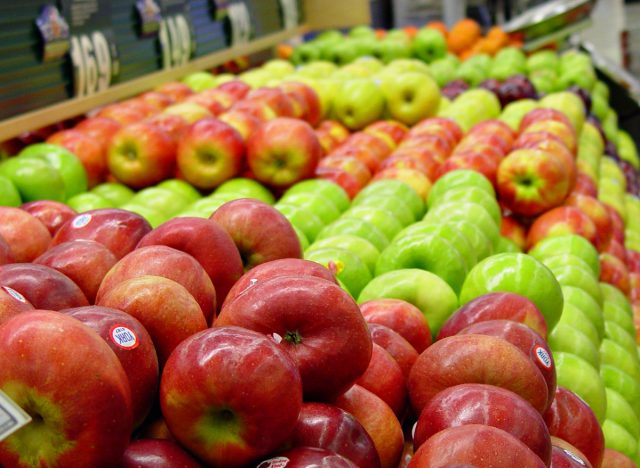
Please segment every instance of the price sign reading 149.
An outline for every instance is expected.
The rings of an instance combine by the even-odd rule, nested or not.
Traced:
[[[74,71],[74,83],[75,95],[78,97],[90,95],[108,88],[111,82],[114,66],[112,59],[111,50],[108,40],[101,31],[95,31],[91,33],[74,35],[71,39],[70,53]]]
[[[160,23],[159,37],[162,54],[162,62],[165,69],[174,67],[186,64],[190,59],[192,51],[192,44],[191,31],[188,23],[183,13],[170,16],[164,17]]]

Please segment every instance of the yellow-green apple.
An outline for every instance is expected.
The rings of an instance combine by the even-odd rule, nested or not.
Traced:
[[[336,277],[351,295],[353,297],[358,297],[361,291],[371,279],[372,275],[364,262],[354,253],[343,248],[335,247],[324,247],[305,252],[305,259],[315,262],[335,272]]]
[[[297,206],[319,217],[324,225],[326,225],[336,220],[341,215],[341,211],[336,207],[332,201],[323,195],[308,192],[306,193],[291,193],[283,195],[280,199],[277,204],[289,204]]]
[[[496,194],[493,185],[482,173],[468,169],[460,169],[449,172],[442,176],[433,184],[428,201],[428,205],[431,206],[435,204],[436,200],[448,191],[457,188],[463,188],[476,187],[485,191],[495,199]]]
[[[12,262],[30,262],[47,250],[51,242],[51,235],[46,225],[39,219],[27,211],[22,209],[11,207],[0,207],[0,235],[10,248]]]
[[[376,277],[364,288],[358,298],[358,302],[362,303],[374,299],[387,298],[404,300],[416,306],[426,317],[432,335],[436,334],[443,323],[458,306],[458,300],[456,294],[446,282],[433,273],[419,269],[410,268],[391,271]],[[420,292],[426,290],[430,291],[428,297]]]
[[[163,181],[156,185],[157,188],[166,189],[176,194],[188,202],[195,202],[201,198],[200,192],[187,182],[182,179],[174,178],[172,179],[167,179]]]
[[[291,443],[293,447],[317,447],[333,451],[352,461],[357,466],[376,468],[380,468],[380,460],[373,441],[360,422],[350,413],[332,404],[307,402],[302,405],[297,423],[290,438]]]
[[[370,242],[363,238],[352,235],[336,235],[316,241],[305,249],[305,253],[309,253],[315,250],[331,247],[344,249],[356,255],[367,267],[372,275],[375,273],[375,265],[380,253]]]
[[[115,354],[98,334],[77,320],[57,312],[47,311],[32,311],[17,314],[0,327],[0,341],[3,351],[0,357],[0,389],[35,420],[0,442],[0,459],[5,466],[27,466],[34,463],[56,466],[107,466],[120,459],[128,443],[132,429],[132,400],[127,376]],[[52,366],[53,361],[64,365]]]
[[[341,287],[327,280],[311,276],[277,276],[260,282],[225,303],[214,325],[218,327],[228,325],[242,326],[271,336],[292,356],[301,373],[304,393],[308,398],[330,400],[349,388],[365,371],[371,358],[372,341],[365,321],[357,305]]]
[[[522,295],[510,292],[491,292],[479,296],[463,305],[445,322],[438,335],[438,339],[444,338],[455,335],[467,327],[479,323],[492,320],[509,320],[524,324],[540,335],[545,340],[547,336],[547,327],[544,317],[534,303]]]
[[[100,302],[101,298],[121,282],[136,277],[148,275],[157,275],[176,281],[187,289],[199,305],[207,323],[210,323],[216,309],[216,293],[212,281],[202,266],[192,255],[165,245],[149,245],[137,248],[119,260],[105,276],[96,295],[96,302]]]
[[[404,439],[401,425],[391,408],[383,401],[373,393],[356,384],[335,399],[334,404],[351,414],[358,420],[372,439],[379,457],[381,468],[392,468],[397,467],[403,451]]]
[[[152,338],[157,354],[161,368],[178,344],[190,336],[207,328],[207,322],[198,303],[185,287],[174,281],[165,277],[150,275],[142,275],[126,279],[115,285],[97,299],[96,305],[121,310],[131,315],[141,322]]]
[[[380,299],[373,299],[360,304],[361,311],[365,319],[370,325],[373,337],[374,333],[371,324],[383,325],[395,331],[408,341],[415,349],[419,354],[432,344],[432,340],[430,330],[426,319],[421,310],[409,302],[400,299],[386,298]]]
[[[191,201],[181,194],[171,190],[157,186],[150,186],[139,191],[125,204],[121,207],[139,206],[143,206],[158,212],[164,218],[168,218],[173,216],[185,209]]]
[[[547,211],[537,217],[533,223],[529,228],[527,235],[527,249],[532,249],[542,240],[549,237],[558,236],[569,234],[577,234],[585,238],[596,246],[597,236],[597,232],[596,227],[591,218],[578,208],[566,205],[557,207]]]
[[[281,117],[262,124],[249,138],[247,142],[247,162],[255,177],[259,181],[278,188],[286,188],[301,180],[312,177],[320,159],[322,150],[313,129],[308,123],[290,118]]]
[[[332,223],[324,227],[317,235],[316,240],[320,240],[337,235],[352,235],[363,238],[370,242],[380,252],[386,248],[389,242],[383,232],[371,223],[360,218],[348,216],[344,216]]]
[[[20,159],[13,157],[5,160],[0,163],[0,176],[7,178],[18,192],[19,198],[24,202],[45,199],[63,202],[65,198],[65,188],[63,179],[58,170],[46,162],[38,159]]]
[[[90,192],[98,195],[110,202],[112,206],[117,207],[127,202],[133,197],[134,193],[132,189],[123,184],[116,182],[104,182],[92,188]]]
[[[52,200],[37,200],[35,201],[25,203],[20,206],[21,209],[28,212],[42,222],[47,228],[52,237],[60,227],[68,220],[77,214],[75,210],[63,203]]]
[[[608,338],[604,338],[601,343],[600,349],[601,361],[602,365],[608,365],[617,368],[636,379],[640,374],[640,368],[637,357],[633,354],[627,352],[624,347]],[[629,419],[621,418],[612,418],[613,411],[610,411],[608,400],[607,418],[616,420],[634,434],[638,433],[639,423],[637,418],[627,417]],[[630,412],[635,415],[634,411]]]
[[[607,397],[607,420],[615,423],[620,426],[635,439],[640,431],[640,423],[633,409],[623,396],[613,389],[608,388],[606,389]],[[605,439],[607,436],[606,431],[605,433]]]
[[[408,378],[411,368],[419,355],[415,348],[401,335],[387,326],[369,321],[365,315],[374,345],[375,343],[385,349],[394,359],[399,365],[405,379]]]
[[[600,374],[602,381],[606,388],[610,388],[618,392],[632,407],[637,417],[638,413],[638,403],[640,397],[635,379],[619,368],[606,364],[602,364],[600,368]],[[607,437],[606,430],[605,432],[605,440]]]
[[[51,242],[51,247],[69,241],[77,239],[93,240],[104,245],[119,259],[134,249],[141,238],[151,230],[149,223],[141,216],[129,211],[114,208],[112,209],[97,209],[76,215],[59,228]]]
[[[134,427],[138,427],[143,421],[151,409],[156,394],[159,376],[158,359],[152,339],[142,323],[131,315],[116,309],[97,306],[88,306],[63,310],[65,314],[78,320],[99,334],[117,356],[128,378],[131,393]]]
[[[592,467],[592,465],[584,454],[574,446],[568,442],[560,438],[551,435],[552,451],[551,461],[552,465],[561,468],[571,468]]]
[[[14,289],[7,286],[0,286],[0,325],[15,315],[29,310],[33,310],[34,308],[27,300],[24,296]]]
[[[241,135],[231,126],[218,119],[210,118],[205,118],[192,125],[180,141],[177,151],[177,166],[184,179],[197,188],[203,190],[211,190],[227,180],[239,174],[243,167],[245,152],[245,146]]]
[[[254,198],[269,204],[273,204],[275,200],[274,195],[269,190],[256,180],[242,177],[237,177],[225,182],[215,189],[215,194],[216,196],[227,193],[235,193],[247,198]]]
[[[434,222],[449,221],[466,220],[472,223],[495,245],[500,235],[500,227],[492,217],[486,208],[480,204],[473,201],[456,201],[452,200],[438,203],[430,209],[422,220],[428,223]]]
[[[462,202],[466,202],[468,201],[477,203],[483,206],[488,212],[497,225],[501,225],[502,219],[502,214],[500,206],[494,197],[484,190],[473,186],[464,189],[457,187],[451,189],[445,192],[435,200],[430,198],[431,203],[428,207],[432,208],[440,204],[451,201]]]
[[[407,406],[407,390],[405,384],[405,377],[400,366],[387,350],[374,342],[373,345],[371,358],[368,366],[361,376],[357,379],[356,384],[370,391],[383,400],[394,412],[399,419],[402,416]]]
[[[392,118],[406,125],[414,125],[425,118],[435,116],[440,100],[440,92],[436,82],[429,75],[416,71],[404,73],[385,76],[381,81],[381,88],[385,99],[387,111]]]
[[[380,230],[390,242],[403,228],[405,226],[398,220],[393,212],[383,208],[378,208],[372,205],[364,204],[357,204],[343,213],[343,216],[348,217],[354,217],[362,219],[369,222]]]
[[[18,207],[22,202],[21,196],[16,186],[13,181],[4,175],[0,175],[0,204],[3,206]]]
[[[626,330],[632,337],[636,332],[633,323],[632,311],[622,307],[610,300],[606,299],[604,302],[602,309],[604,321],[614,322]]]
[[[149,123],[141,122],[124,127],[115,134],[111,141],[107,159],[108,169],[115,178],[129,186],[137,188],[142,188],[159,182],[170,177],[174,169],[176,158],[176,147],[175,143],[169,134],[160,128]]]
[[[208,464],[223,466],[245,466],[272,452],[287,440],[296,425],[302,404],[302,387],[300,375],[293,360],[272,340],[259,333],[237,327],[217,327],[197,333],[180,343],[165,365],[160,384],[160,406],[169,428],[180,443]],[[265,389],[265,381],[270,382],[269,389]],[[217,379],[211,379],[211,375],[218,375]]]
[[[81,180],[73,185],[77,187],[82,187],[86,183],[90,188],[103,181],[106,175],[107,167],[106,153],[107,145],[104,141],[95,139],[90,134],[73,129],[58,131],[52,135],[47,139],[47,143],[64,147],[75,156],[80,161],[86,172],[85,177],[87,181]],[[71,175],[72,178],[78,180],[77,176]],[[71,190],[72,193],[80,193],[76,190]],[[78,172],[75,168],[73,172]]]
[[[511,152],[502,160],[498,168],[496,183],[501,201],[508,209],[514,213],[527,216],[535,216],[561,204],[570,191],[570,182],[568,169],[553,154],[547,151],[523,148]]]
[[[597,344],[595,344],[591,337],[586,334],[579,328],[572,325],[570,320],[565,321],[561,320],[554,328],[550,334],[548,340],[550,348],[555,352],[560,351],[574,354],[582,357],[594,367],[599,367],[601,359]]]
[[[376,277],[391,271],[407,268],[417,268],[434,273],[446,282],[457,295],[468,271],[465,260],[452,242],[435,234],[422,234],[413,236],[406,236],[394,241],[382,251],[376,265]]]
[[[378,85],[377,86],[371,78],[353,78],[344,81],[337,90],[332,102],[333,113],[337,119],[348,128],[352,130],[359,130],[380,119],[384,110],[385,102],[384,94]]]
[[[151,464],[163,463],[169,465],[177,465],[183,468],[199,468],[201,465],[196,459],[177,443],[173,441],[153,438],[141,438],[130,442],[125,451],[122,458],[122,464],[123,468],[150,468]]]
[[[212,115],[208,108],[195,102],[188,102],[178,102],[167,107],[161,112],[165,114],[177,115],[185,120],[188,124],[192,124],[203,118],[211,117]]]
[[[90,305],[87,298],[79,287],[70,278],[56,270],[47,266],[30,263],[14,263],[0,266],[0,284],[12,288],[24,296],[35,308],[57,311],[66,308]]]
[[[445,466],[449,464],[461,466],[475,466],[482,464],[491,459],[494,464],[502,466],[517,466],[529,468],[542,468],[546,465],[529,447],[508,432],[498,428],[482,424],[469,424],[460,426],[449,427],[432,436],[417,450],[407,468],[420,468],[432,466]],[[496,447],[502,448],[496,452]]]
[[[551,458],[551,443],[549,431],[541,414],[537,411],[525,400],[514,392],[492,385],[469,383],[450,387],[438,393],[421,412],[415,430],[413,444],[416,451],[426,441],[439,432],[448,428],[474,424],[480,424],[497,428],[505,431],[526,445],[548,466]]]
[[[489,320],[473,324],[460,331],[457,335],[476,334],[494,336],[502,338],[518,347],[536,366],[544,378],[548,389],[548,401],[552,401],[555,393],[556,385],[556,372],[551,351],[549,346],[543,338],[532,329],[524,324],[509,320]]]
[[[96,293],[104,277],[117,261],[115,255],[103,245],[97,242],[90,240],[77,239],[59,244],[51,248],[35,259],[33,263],[44,265],[61,272],[77,284],[92,305],[95,301]]]
[[[528,254],[543,262],[548,259],[558,256],[571,255],[578,257],[586,263],[597,278],[600,274],[599,255],[594,245],[584,237],[577,234],[569,234],[546,237],[537,243],[533,248],[529,250]]]
[[[393,207],[399,204],[401,205],[406,204],[413,214],[413,218],[403,215],[400,221],[405,225],[419,219],[423,216],[425,209],[424,202],[413,188],[404,182],[397,180],[389,179],[374,181],[358,194],[357,198],[353,200],[354,206],[360,203],[365,203],[366,199],[374,198],[371,202],[366,203],[373,206],[385,206],[398,215],[398,209]],[[392,199],[392,204],[377,203],[382,201],[383,197]],[[395,199],[397,199],[399,203]]]

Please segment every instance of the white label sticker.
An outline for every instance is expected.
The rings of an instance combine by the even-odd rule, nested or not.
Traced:
[[[586,463],[579,457],[570,451],[564,448],[562,448],[563,452],[569,457],[577,463],[582,466],[586,466]]]
[[[282,336],[277,333],[274,332],[272,335],[273,340],[278,344],[280,344],[282,341]]]
[[[283,468],[288,465],[290,460],[286,457],[277,457],[264,461],[259,464],[257,468]]]
[[[6,286],[2,286],[3,291],[4,290],[15,299],[20,302],[23,303],[27,303],[27,301],[23,295],[17,291],[10,287]]]
[[[552,365],[552,363],[551,358],[549,354],[543,347],[539,346],[535,349],[536,356],[541,363],[541,364],[548,369],[550,369]]]
[[[0,390],[0,442],[4,440],[16,431],[31,421],[31,417],[24,411],[7,395]]]
[[[92,218],[91,214],[82,214],[73,219],[73,220],[71,224],[73,228],[81,228],[86,226],[90,222]]]
[[[114,343],[121,348],[129,350],[134,349],[139,345],[139,342],[136,335],[134,331],[127,327],[123,325],[114,325],[110,330],[109,336]]]

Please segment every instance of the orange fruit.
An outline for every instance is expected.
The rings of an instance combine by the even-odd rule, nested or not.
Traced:
[[[456,23],[449,32],[447,38],[449,51],[458,54],[465,50],[473,46],[476,41],[481,37],[481,29],[479,24],[475,21],[469,18],[465,18]]]
[[[410,25],[409,25],[402,28],[409,37],[410,38],[414,38],[418,31],[418,28],[414,26]]]
[[[448,30],[446,25],[441,21],[431,21],[425,25],[425,27],[435,29],[440,31],[443,35],[446,38],[448,34]]]

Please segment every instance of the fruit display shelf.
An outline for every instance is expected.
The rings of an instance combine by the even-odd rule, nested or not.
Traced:
[[[151,456],[188,466],[306,466],[414,468],[452,464],[540,467],[574,463],[583,466],[632,466],[640,460],[640,208],[637,146],[618,126],[606,83],[595,77],[589,55],[576,50],[535,59],[512,47],[505,54],[526,70],[530,61],[555,70],[577,67],[588,79],[542,93],[522,74],[502,83],[461,89],[448,97],[429,64],[412,59],[357,58],[342,66],[322,60],[296,66],[280,58],[235,74],[190,70],[111,103],[35,144],[18,140],[0,169],[0,408],[21,408],[34,421],[0,425],[0,466],[39,464],[55,466],[138,466]]]

